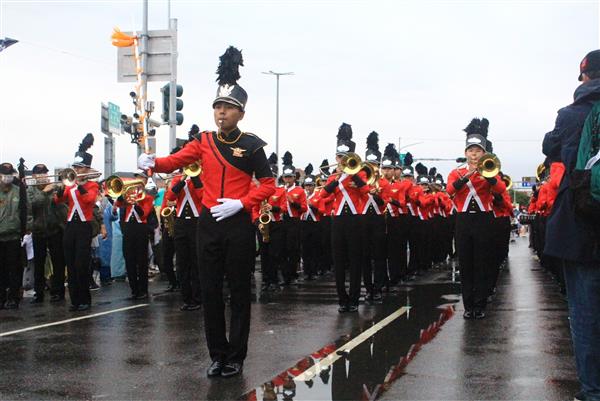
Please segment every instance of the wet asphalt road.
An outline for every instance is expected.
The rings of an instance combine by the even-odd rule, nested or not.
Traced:
[[[482,321],[463,321],[458,284],[452,280],[451,267],[434,271],[386,296],[383,305],[361,306],[359,315],[338,315],[333,277],[325,277],[267,296],[258,296],[253,306],[249,353],[242,376],[229,379],[207,379],[204,372],[210,361],[205,347],[201,311],[179,312],[179,294],[162,293],[165,283],[152,283],[153,298],[147,303],[126,301],[129,292],[126,283],[116,283],[95,293],[93,311],[73,314],[66,311],[67,305],[31,305],[24,303],[19,311],[0,311],[0,399],[145,399],[162,400],[215,399],[280,400],[429,399],[571,399],[577,388],[565,303],[549,276],[544,271],[532,271],[536,266],[523,238],[511,246],[510,271],[502,273],[498,297],[489,309],[488,318]],[[103,312],[108,314],[3,336],[4,333]],[[137,308],[110,312],[133,306]]]

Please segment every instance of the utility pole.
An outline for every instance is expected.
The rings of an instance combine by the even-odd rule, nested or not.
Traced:
[[[272,75],[276,76],[276,142],[275,146],[276,148],[275,152],[277,155],[277,169],[279,175],[282,171],[280,165],[281,156],[279,152],[279,79],[281,75],[294,75],[294,72],[288,72],[282,73],[274,72],[271,70],[267,72],[263,72],[263,74]]]
[[[139,109],[142,114],[145,111],[147,98],[147,82],[148,38],[148,0],[143,0],[143,15],[142,22],[143,20],[142,32],[140,36],[140,65],[141,69],[140,80],[139,97],[137,101],[141,103]],[[143,122],[143,134],[147,136],[148,130],[148,123],[146,118]],[[138,157],[146,150],[139,146],[138,145],[137,150]]]
[[[169,19],[169,28],[172,32],[171,39],[171,55],[170,59],[171,67],[171,76],[169,88],[169,117],[168,115],[169,123],[169,151],[176,146],[177,111],[176,106],[177,96],[176,92],[177,88],[177,56],[178,58],[177,49],[177,19]],[[169,3],[169,16],[170,14],[170,1]]]

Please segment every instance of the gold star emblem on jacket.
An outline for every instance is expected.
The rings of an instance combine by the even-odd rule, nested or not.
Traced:
[[[238,147],[231,147],[232,152],[234,157],[242,157],[244,156],[243,152],[247,151],[246,150]]]

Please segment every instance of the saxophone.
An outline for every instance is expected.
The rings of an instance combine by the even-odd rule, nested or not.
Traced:
[[[268,204],[266,200],[261,203],[261,213],[259,217],[259,223],[258,227],[263,239],[263,242],[267,243],[270,242],[269,226],[272,220],[272,216],[270,212],[265,210],[265,206]]]
[[[174,205],[169,207],[165,207],[161,212],[161,217],[163,217],[164,226],[168,232],[169,236],[174,237],[174,233],[175,227],[174,228],[175,220],[175,209]]]

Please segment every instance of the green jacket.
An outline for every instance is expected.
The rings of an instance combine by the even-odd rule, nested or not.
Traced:
[[[65,230],[66,222],[68,211],[68,207],[66,203],[58,203],[58,204],[53,201],[50,205],[48,216],[47,231],[48,236],[54,235]]]
[[[27,187],[27,195],[32,215],[32,221],[31,232],[34,234],[47,234],[48,219],[49,215],[50,205],[52,201],[52,194],[44,192],[36,186]]]
[[[21,226],[20,228],[21,221],[19,215],[19,187],[12,184],[8,192],[0,190],[0,241],[4,241],[21,240]]]

